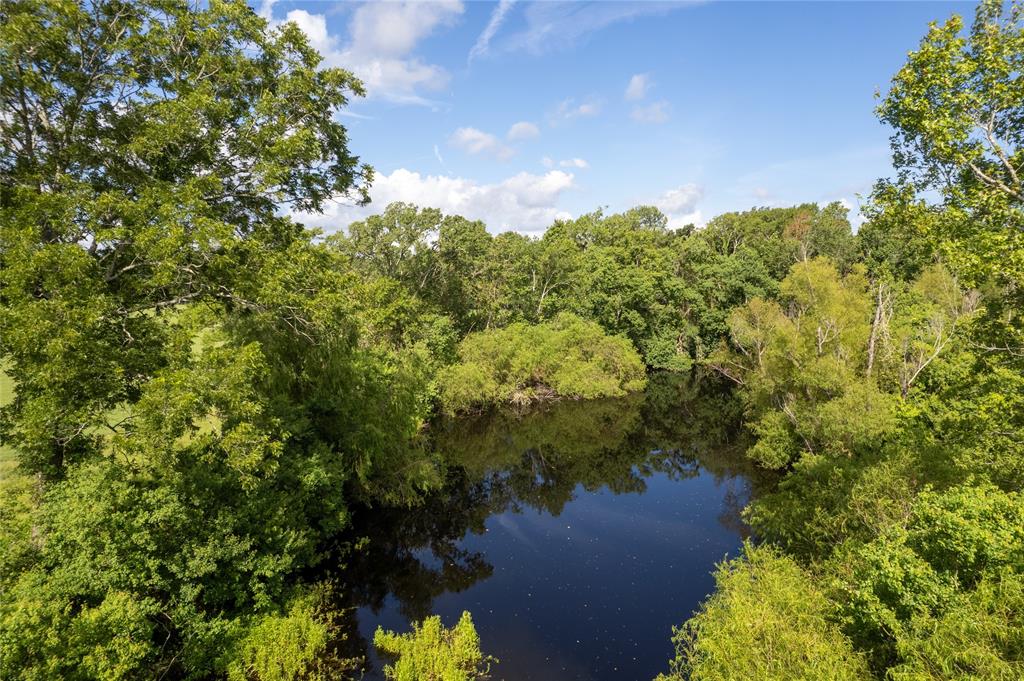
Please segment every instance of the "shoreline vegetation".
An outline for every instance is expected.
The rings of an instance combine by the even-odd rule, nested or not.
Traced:
[[[649,371],[718,372],[732,381],[752,444],[746,456],[781,479],[742,512],[761,543],[718,567],[716,591],[672,637],[676,652],[662,681],[727,681],[752,678],[918,681],[1024,678],[1024,33],[1024,3],[983,0],[970,27],[958,15],[931,26],[880,99],[877,116],[891,128],[895,177],[875,184],[856,234],[841,203],[751,209],[674,230],[654,206],[555,221],[540,237],[490,233],[482,222],[398,202],[323,239],[279,210],[318,213],[338,195],[368,201],[373,169],[351,153],[339,112],[366,90],[353,73],[326,64],[294,22],[271,25],[240,0],[195,5],[157,0],[38,0],[0,4],[0,438],[0,679],[245,679],[255,681],[346,678],[356,662],[341,655],[330,580],[318,578],[329,559],[343,566],[367,547],[349,534],[353,516],[386,508],[414,514],[427,494],[444,484],[448,461],[416,444],[425,424],[440,412],[463,413],[498,405],[625,395],[644,388]],[[429,618],[405,635],[381,631],[375,639],[395,659],[390,678],[472,679],[500,673],[466,615],[452,630]]]
[[[533,325],[514,323],[505,328],[469,334],[459,345],[457,362],[438,374],[439,401],[443,410],[450,413],[463,412],[492,405],[509,404],[519,407],[560,398],[585,399],[620,396],[643,389],[646,385],[646,370],[641,358],[627,338],[608,336],[600,325],[563,312],[552,321]]]

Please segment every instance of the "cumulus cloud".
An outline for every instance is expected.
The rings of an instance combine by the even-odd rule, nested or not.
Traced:
[[[646,95],[652,84],[649,74],[636,74],[631,77],[624,94],[625,99],[632,101],[643,99]]]
[[[666,101],[662,100],[646,106],[635,107],[631,113],[631,118],[635,121],[642,123],[647,123],[658,124],[666,122],[669,117],[670,104]]]
[[[654,201],[654,205],[669,217],[669,225],[672,229],[690,224],[701,224],[703,220],[701,211],[697,209],[697,205],[704,196],[704,191],[702,187],[694,183],[688,183],[667,191]]]
[[[372,204],[362,207],[340,202],[327,206],[323,214],[294,214],[296,219],[312,227],[318,227],[330,232],[342,229],[352,222],[382,211],[390,202],[401,201],[438,208],[444,212],[484,221],[492,232],[507,230],[535,232],[545,229],[557,219],[569,219],[571,215],[557,206],[560,197],[574,186],[574,174],[553,170],[540,175],[522,172],[497,183],[481,183],[468,179],[443,175],[425,175],[402,168],[387,175],[377,175],[370,191]]]
[[[376,97],[400,103],[427,104],[431,101],[423,96],[422,91],[435,92],[444,88],[449,80],[449,73],[439,65],[427,63],[413,54],[418,43],[441,27],[451,26],[464,10],[461,0],[443,0],[439,2],[368,3],[361,5],[353,12],[349,23],[347,40],[329,32],[325,14],[317,14],[301,9],[292,9],[282,20],[294,22],[308,37],[311,45],[322,54],[325,66],[348,68],[363,80],[369,97]],[[278,25],[282,21],[273,19],[273,2],[265,2],[260,8],[260,14]]]
[[[471,49],[468,59],[470,61],[477,57],[482,56],[488,53],[491,41],[504,21],[509,11],[515,3],[515,0],[501,0],[492,12],[489,22]]]
[[[672,214],[692,211],[696,204],[703,196],[703,192],[702,188],[694,183],[687,183],[664,193],[655,203],[659,209],[668,214]]]
[[[539,128],[533,123],[525,121],[520,121],[511,126],[506,136],[509,140],[516,141],[531,139],[539,136],[540,132]]]
[[[456,130],[449,138],[450,144],[471,154],[478,155],[488,155],[501,160],[506,160],[514,155],[515,151],[501,142],[496,136],[472,127],[464,127]]]

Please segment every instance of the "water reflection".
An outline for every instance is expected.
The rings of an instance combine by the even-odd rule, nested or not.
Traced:
[[[349,654],[367,656],[367,674],[375,674],[364,627],[360,627],[355,608],[374,617],[383,614],[398,627],[434,613],[439,597],[448,599],[492,577],[497,562],[511,598],[541,578],[543,558],[561,551],[555,537],[542,518],[558,518],[575,499],[589,498],[588,506],[576,510],[585,519],[602,519],[603,527],[625,527],[627,540],[647,530],[653,535],[648,543],[616,540],[612,531],[591,532],[590,547],[580,540],[568,558],[548,571],[576,561],[582,574],[599,559],[588,559],[588,551],[630,551],[652,551],[656,555],[634,556],[657,565],[664,544],[676,536],[698,544],[714,534],[702,574],[747,532],[739,513],[761,483],[741,457],[746,445],[739,436],[740,405],[722,384],[668,374],[654,376],[646,391],[622,399],[556,403],[528,412],[503,411],[475,418],[442,420],[432,425],[430,441],[447,466],[446,484],[416,509],[373,509],[357,514],[353,524],[366,545],[351,557],[345,570],[347,604],[352,615],[347,627]],[[712,479],[716,500],[718,508],[688,512],[684,522],[699,524],[705,514],[713,518],[718,530],[682,528],[667,513],[644,507],[617,509],[611,495],[643,495],[654,481],[664,489],[650,504],[664,503],[664,495],[681,488],[668,485],[700,476]],[[584,664],[570,660],[576,672],[529,671],[532,678],[599,678]],[[472,604],[498,610],[508,606],[502,598],[476,597]],[[593,589],[599,582],[582,575],[578,585],[569,581],[558,588]],[[497,678],[526,678],[523,671],[504,677],[514,665],[503,659]],[[554,611],[543,619],[544,626],[558,630]],[[525,551],[537,565],[536,574],[522,564]],[[600,589],[615,589],[615,579],[601,578]],[[644,513],[652,515],[641,523],[632,522]],[[559,640],[547,642],[558,653]],[[531,522],[530,534],[519,524]],[[496,645],[481,631],[485,644]],[[515,633],[503,626],[504,637]]]

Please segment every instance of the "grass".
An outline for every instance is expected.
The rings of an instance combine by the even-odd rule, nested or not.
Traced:
[[[0,443],[0,481],[6,479],[13,471],[17,465],[15,453],[13,449],[4,444]],[[0,364],[0,407],[4,406],[14,400],[14,381],[4,370],[3,364]]]

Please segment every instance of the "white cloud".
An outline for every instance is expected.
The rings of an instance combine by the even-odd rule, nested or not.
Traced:
[[[669,217],[669,227],[674,228],[680,227],[690,224],[703,224],[702,213],[696,207],[705,194],[702,187],[694,183],[688,183],[667,191],[654,201],[654,205]]]
[[[359,6],[353,13],[348,26],[349,33],[347,42],[329,32],[325,14],[316,14],[300,9],[289,10],[284,20],[293,22],[306,33],[312,46],[322,54],[324,66],[345,68],[352,71],[364,81],[368,97],[376,97],[400,103],[427,104],[431,101],[422,96],[422,91],[438,91],[447,85],[450,76],[442,66],[426,63],[412,53],[420,40],[428,36],[440,27],[451,25],[464,9],[460,0],[446,0],[439,2],[368,3]],[[260,14],[272,21],[273,5],[272,0],[261,5]]]
[[[554,125],[562,121],[568,121],[582,117],[589,117],[597,115],[601,109],[601,102],[592,98],[578,104],[574,98],[567,98],[559,103],[549,118],[549,122]]]
[[[433,144],[433,151],[436,158],[442,167],[447,167],[443,157],[437,144]]]
[[[759,200],[763,201],[771,199],[773,195],[767,188],[758,186],[754,188],[751,192],[752,195]]]
[[[631,113],[631,118],[636,122],[658,124],[666,122],[669,117],[670,104],[666,101],[662,100],[647,106],[635,107]]]
[[[487,25],[476,41],[469,54],[468,59],[470,61],[477,57],[482,56],[488,53],[491,41],[498,29],[504,21],[507,14],[514,4],[516,0],[501,0],[493,11]]]
[[[510,140],[525,140],[537,137],[540,133],[539,128],[533,123],[525,121],[521,121],[512,125],[507,133],[506,137]]]
[[[624,94],[625,99],[632,101],[643,99],[652,85],[649,74],[636,74],[631,77]]]
[[[555,161],[551,157],[545,156],[541,160],[542,165],[547,168],[551,168],[555,166]]]
[[[482,154],[492,156],[500,160],[506,160],[515,154],[515,150],[503,144],[498,138],[491,134],[472,127],[464,127],[456,130],[449,138],[450,144],[471,154]]]
[[[655,203],[658,208],[667,214],[672,214],[692,211],[696,204],[703,196],[703,189],[694,183],[687,183],[664,193]]]
[[[397,57],[410,53],[421,39],[431,34],[438,25],[449,24],[464,10],[462,3],[457,0],[434,2],[371,3],[361,5],[352,16],[350,30],[353,48],[376,55]]]
[[[355,221],[380,212],[391,202],[402,201],[422,206],[436,207],[447,213],[485,221],[492,232],[512,229],[523,232],[536,232],[545,229],[557,219],[567,219],[572,215],[558,208],[558,201],[564,192],[574,187],[574,174],[556,170],[539,175],[522,172],[497,183],[483,184],[472,180],[444,175],[425,175],[402,168],[394,171],[389,175],[377,175],[370,191],[372,204],[362,207],[340,202],[328,205],[323,214],[295,214],[296,219],[312,227],[319,227],[329,232],[336,231]]]
[[[594,32],[621,21],[627,21],[647,15],[664,14],[688,2],[649,2],[645,3],[603,2],[582,3],[578,2],[536,2],[528,5],[523,13],[525,28],[508,36],[495,49],[506,51],[524,50],[536,53],[569,47],[579,40]]]

